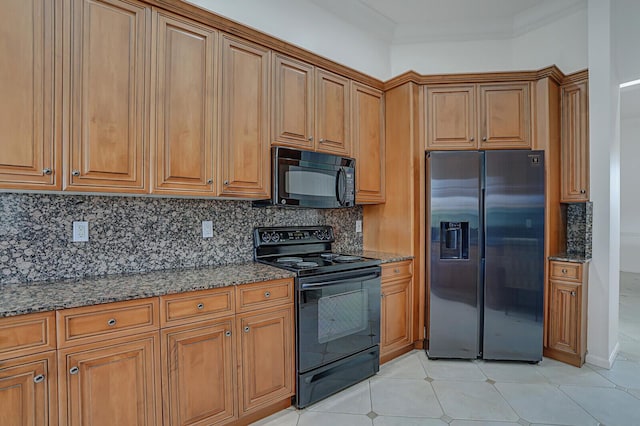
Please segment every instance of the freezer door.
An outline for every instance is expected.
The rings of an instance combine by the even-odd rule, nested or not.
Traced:
[[[544,237],[544,153],[540,151],[487,151],[485,155],[485,265],[483,359],[537,361],[542,360],[543,338]]]
[[[459,358],[476,359],[479,354],[480,311],[479,272],[480,253],[479,249],[481,162],[482,154],[478,152],[431,152],[427,158],[429,196],[427,200],[429,227],[430,279],[428,309],[429,316],[428,355],[432,358]]]

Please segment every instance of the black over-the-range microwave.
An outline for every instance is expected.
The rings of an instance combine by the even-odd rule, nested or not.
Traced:
[[[355,205],[355,159],[317,152],[305,151],[282,147],[272,147],[272,184],[271,199],[254,201],[254,205],[260,206],[271,205],[290,207],[325,208],[334,208],[351,207]]]

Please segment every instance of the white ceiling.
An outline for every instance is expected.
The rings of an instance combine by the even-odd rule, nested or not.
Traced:
[[[381,39],[393,44],[439,41],[450,41],[512,38],[586,7],[586,0],[391,0],[310,0],[316,5],[334,14],[344,20]]]

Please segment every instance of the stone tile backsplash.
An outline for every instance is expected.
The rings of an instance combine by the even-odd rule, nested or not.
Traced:
[[[592,202],[567,204],[566,212],[567,216],[567,253],[583,256],[589,260],[592,256],[592,233],[593,211],[593,206]]]
[[[320,210],[316,209],[256,208],[248,201],[138,197],[1,193],[0,198],[0,283],[51,280],[120,273],[131,273],[165,269],[223,265],[251,261],[253,257],[252,229],[257,226],[313,225],[325,224],[334,226],[336,238],[334,249],[338,251],[362,250],[362,234],[355,234],[355,221],[362,218],[362,207]],[[89,243],[71,243],[73,221],[89,221]],[[201,224],[203,220],[213,220],[214,238],[202,238]]]

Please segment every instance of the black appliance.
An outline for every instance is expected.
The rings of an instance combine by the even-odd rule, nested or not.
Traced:
[[[333,229],[329,226],[281,227],[258,228],[254,230],[255,260],[295,272],[296,336],[296,407],[303,408],[376,374],[379,369],[381,260],[331,252],[331,244],[334,240]]]
[[[353,207],[355,203],[355,159],[323,153],[297,150],[283,147],[273,147],[272,152],[272,199],[253,201],[255,206],[275,205],[287,207],[330,208]]]

